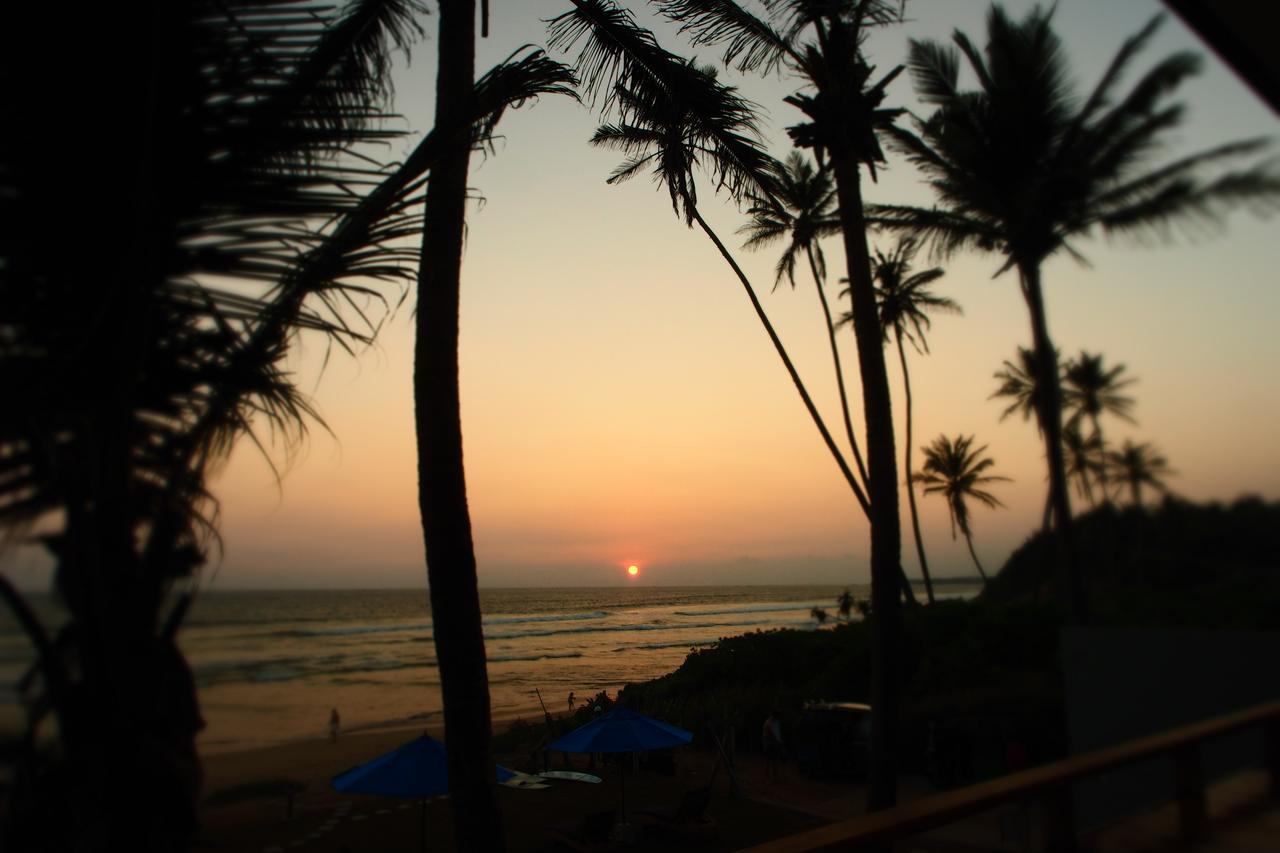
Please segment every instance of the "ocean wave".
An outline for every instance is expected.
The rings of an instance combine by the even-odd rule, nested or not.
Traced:
[[[533,652],[526,654],[489,655],[487,659],[489,663],[536,661],[551,659],[567,659],[584,657],[580,650],[569,652]]]
[[[264,636],[301,638],[318,637],[359,635],[417,631],[415,632],[429,631],[433,626],[429,623],[422,623],[383,625],[358,625],[308,629],[287,629],[268,633]]]
[[[481,622],[486,625],[495,624],[509,624],[532,623],[559,621],[580,621],[607,618],[610,614],[606,611],[596,610],[596,611],[576,613],[559,613],[539,615],[519,615],[484,617]]]
[[[587,625],[572,627],[536,629],[524,631],[485,632],[486,639],[516,639],[530,637],[544,637],[573,634],[661,631],[672,631],[693,629],[720,628],[734,629],[767,624],[777,624],[777,619],[760,619],[751,621],[738,620],[723,622],[686,623],[654,622],[641,624]]]
[[[832,606],[832,602],[827,601],[819,602],[777,602],[745,605],[736,607],[714,610],[682,611],[674,611],[674,615],[685,617],[698,617],[732,615],[741,613],[746,614],[794,611],[809,611],[815,607],[827,608]]]
[[[707,648],[715,645],[721,640],[713,639],[672,642],[646,643],[634,644],[615,648],[613,652],[625,652],[640,649],[646,649],[653,650],[678,647],[693,648]]]

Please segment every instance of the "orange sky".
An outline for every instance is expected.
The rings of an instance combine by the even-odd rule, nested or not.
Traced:
[[[597,117],[567,100],[547,100],[504,117],[497,154],[475,160],[470,182],[487,200],[471,208],[463,294],[463,416],[468,482],[482,585],[624,584],[627,564],[639,563],[643,583],[859,582],[867,579],[867,525],[816,433],[735,279],[707,240],[673,217],[667,195],[640,177],[619,188],[603,184],[617,157],[586,146]],[[1091,269],[1057,258],[1044,271],[1051,332],[1063,353],[1100,352],[1136,376],[1137,424],[1105,423],[1109,438],[1132,437],[1157,443],[1178,473],[1172,488],[1192,499],[1230,499],[1249,491],[1274,498],[1280,490],[1280,402],[1273,373],[1280,359],[1273,321],[1280,313],[1276,225],[1236,214],[1224,236],[1148,249],[1086,242]],[[407,306],[392,318],[377,345],[357,360],[336,356],[319,377],[320,347],[311,341],[299,351],[295,366],[337,438],[317,429],[279,488],[257,452],[243,443],[216,482],[226,549],[213,586],[414,586],[425,580],[417,515],[411,400],[411,315]],[[929,357],[911,356],[918,446],[945,432],[975,433],[1012,482],[995,487],[1005,510],[974,509],[975,544],[988,567],[998,566],[1038,523],[1046,485],[1035,428],[1015,418],[999,423],[992,373],[1030,337],[1026,311],[1010,275],[991,281],[995,258],[964,255],[949,262],[939,289],[962,304],[966,316],[935,319]],[[840,431],[828,354],[811,281],[769,295],[775,254],[740,255],[834,431]],[[1277,129],[1275,117],[1210,56],[1205,73],[1182,89],[1192,116],[1168,154]],[[1154,1],[1065,0],[1055,17],[1082,82],[1090,85],[1122,39],[1161,7]],[[915,2],[908,8],[920,20],[873,42],[881,68],[898,60],[907,36],[945,37],[957,25],[981,41],[985,2]],[[545,40],[539,23],[568,4],[541,1],[499,5],[479,62],[485,68],[521,44]],[[397,107],[416,131],[430,126],[434,45],[428,40],[399,75]],[[925,538],[936,574],[972,574],[963,542],[952,542],[942,501],[922,498]],[[766,124],[773,154],[786,155],[784,127],[797,117],[781,100],[793,83],[726,76],[769,111]],[[874,200],[930,201],[909,166],[895,161],[868,195]],[[1177,19],[1170,19],[1137,68],[1195,42]],[[743,217],[704,188],[706,216],[732,246]],[[892,90],[891,102],[915,106],[905,74]],[[844,268],[834,240],[825,247],[832,271]],[[899,416],[902,392],[894,358],[890,377]],[[905,537],[904,564],[915,575],[915,554]],[[666,29],[664,45],[688,53]],[[11,570],[31,561],[10,555]],[[1019,16],[1031,4],[1007,4]],[[851,356],[851,331],[840,342]]]

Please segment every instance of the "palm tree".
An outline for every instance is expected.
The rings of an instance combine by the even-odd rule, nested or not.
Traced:
[[[1034,350],[1019,346],[1015,360],[1004,360],[1001,369],[993,375],[1001,384],[989,399],[1006,398],[1012,400],[1000,416],[1001,422],[1014,413],[1020,413],[1024,421],[1034,417],[1039,431],[1042,435],[1044,431],[1041,421],[1041,399],[1043,395],[1037,356]]]
[[[877,248],[873,268],[880,319],[886,343],[891,330],[896,343],[903,377],[905,410],[904,471],[914,536],[929,601],[934,604],[934,594],[921,534],[911,474],[913,401],[903,340],[909,341],[918,353],[928,353],[925,331],[932,325],[927,312],[936,311],[957,314],[963,313],[960,307],[953,299],[936,295],[929,289],[929,285],[941,278],[945,271],[938,267],[912,273],[911,262],[917,250],[917,243],[910,237],[899,240],[888,256]],[[847,312],[841,322],[851,321],[851,314]]]
[[[785,277],[795,289],[795,268],[798,255],[804,254],[814,281],[825,322],[847,438],[862,482],[867,482],[867,473],[853,426],[831,310],[825,294],[826,266],[819,238],[840,233],[840,223],[835,206],[835,186],[828,170],[814,167],[800,151],[793,151],[779,170],[772,196],[751,196],[750,222],[740,230],[747,233],[746,249],[758,249],[789,237],[789,242],[776,267],[775,288]]]
[[[865,166],[874,181],[876,165],[885,159],[877,136],[903,111],[881,107],[889,84],[903,69],[898,66],[878,79],[862,48],[871,30],[902,21],[902,4],[889,0],[831,3],[824,0],[771,0],[765,3],[769,19],[758,17],[731,0],[655,0],[659,9],[698,45],[724,45],[723,61],[741,71],[772,71],[785,66],[801,80],[804,89],[784,100],[804,113],[804,121],[787,129],[796,148],[812,148],[820,164],[829,160],[835,181],[847,275],[850,285],[865,421],[871,549],[872,594],[878,637],[872,669],[872,725],[868,780],[868,810],[885,808],[896,803],[895,730],[900,690],[896,644],[901,631],[901,537],[892,409],[877,311],[861,186],[861,170]]]
[[[313,331],[348,349],[372,338],[377,324],[359,308],[380,295],[354,277],[403,283],[412,260],[396,243],[421,225],[400,187],[378,192],[404,172],[379,166],[367,147],[397,136],[385,128],[386,65],[391,49],[408,47],[417,33],[412,2],[361,0],[340,9],[304,2],[279,15],[263,14],[262,3],[198,1],[178,6],[86,7],[69,30],[61,10],[31,5],[23,25],[4,33],[62,31],[71,73],[41,80],[30,74],[47,59],[7,36],[0,57],[10,120],[0,148],[0,297],[7,308],[0,326],[0,470],[0,519],[7,540],[36,531],[54,558],[54,586],[69,619],[54,637],[9,582],[0,577],[0,592],[37,650],[22,768],[8,801],[0,842],[5,849],[184,849],[190,842],[201,783],[195,736],[201,724],[193,676],[175,641],[216,534],[217,508],[206,487],[207,474],[258,419],[293,448],[314,412],[282,362],[297,333]],[[84,155],[83,138],[46,132],[62,120],[72,80],[80,119],[94,127],[120,129],[96,138],[93,155],[112,166],[94,175],[94,194],[114,211],[75,231],[74,251],[68,246],[67,202],[83,195],[83,174],[66,166]],[[37,732],[53,715],[60,749],[36,751]]]
[[[440,159],[427,184],[416,320],[414,379],[415,421],[418,444],[418,490],[437,658],[441,684],[452,808],[458,848],[501,851],[506,845],[496,792],[486,660],[462,451],[458,360],[460,280],[470,155],[478,136],[472,131],[477,84],[475,80],[475,0],[440,2],[435,127],[459,129],[442,146]],[[550,62],[539,85],[528,88],[529,97],[546,91],[568,94],[573,78],[564,67]]]
[[[1006,477],[984,474],[995,463],[991,458],[983,456],[988,447],[972,448],[974,437],[960,435],[953,441],[944,435],[938,437],[924,452],[925,460],[921,471],[916,474],[917,481],[925,485],[925,494],[935,493],[943,495],[947,502],[951,519],[953,540],[957,530],[964,534],[971,555],[985,583],[987,576],[973,547],[970,517],[967,500],[972,498],[991,508],[1002,506],[999,500],[981,487],[992,482],[1009,481]]]
[[[931,115],[914,121],[914,130],[889,128],[893,145],[921,169],[938,197],[938,207],[880,206],[872,214],[882,224],[909,229],[928,239],[943,255],[966,247],[1003,254],[1001,270],[1015,269],[1027,307],[1044,395],[1041,416],[1058,537],[1059,564],[1066,576],[1062,588],[1078,621],[1087,618],[1088,604],[1082,567],[1078,566],[1062,450],[1061,392],[1042,288],[1041,269],[1045,260],[1061,250],[1080,258],[1073,241],[1099,230],[1111,234],[1150,233],[1166,236],[1176,223],[1213,221],[1218,213],[1240,202],[1273,201],[1280,192],[1280,178],[1260,167],[1203,179],[1206,168],[1254,154],[1265,144],[1261,139],[1229,143],[1147,170],[1152,154],[1182,118],[1182,107],[1166,103],[1179,84],[1200,68],[1197,56],[1181,52],[1165,59],[1140,78],[1128,93],[1117,96],[1117,82],[1159,25],[1159,16],[1126,41],[1087,98],[1073,95],[1065,53],[1051,26],[1052,12],[1035,8],[1019,23],[994,4],[987,18],[987,45],[983,53],[961,31],[954,34],[955,49],[930,41],[911,41],[909,63],[918,95],[936,108]],[[978,80],[977,90],[963,90],[958,83],[962,55]]]
[[[1064,426],[1063,437],[1066,471],[1068,479],[1075,481],[1079,494],[1087,500],[1092,507],[1096,504],[1092,487],[1092,480],[1097,479],[1105,497],[1106,482],[1105,471],[1105,446],[1096,430],[1086,438],[1077,425],[1069,422]]]
[[[1073,427],[1078,428],[1082,419],[1089,418],[1099,453],[1105,445],[1099,417],[1104,413],[1109,413],[1129,422],[1134,423],[1130,413],[1134,400],[1119,391],[1135,382],[1131,378],[1120,379],[1126,367],[1122,364],[1108,370],[1104,366],[1102,356],[1089,354],[1082,350],[1077,360],[1069,360],[1063,368],[1064,407],[1070,412],[1064,432]],[[1096,468],[1104,501],[1109,501],[1106,466],[1102,465]]]
[[[1163,479],[1174,473],[1163,456],[1149,443],[1134,444],[1131,440],[1126,440],[1120,450],[1107,453],[1106,459],[1113,476],[1118,480],[1128,485],[1133,507],[1142,508],[1142,486],[1148,485],[1161,492],[1168,491]]]
[[[855,604],[855,599],[849,590],[845,589],[839,597],[837,601],[838,611],[841,617],[846,621],[849,619]]]
[[[989,399],[1001,397],[1013,400],[1000,415],[1001,422],[1014,413],[1021,413],[1024,421],[1034,417],[1040,434],[1044,435],[1042,413],[1043,385],[1036,351],[1023,347],[1018,347],[1016,361],[1005,360],[1001,369],[993,375],[1002,383]],[[1050,530],[1055,506],[1053,492],[1051,487],[1047,492],[1041,527],[1047,532]]]

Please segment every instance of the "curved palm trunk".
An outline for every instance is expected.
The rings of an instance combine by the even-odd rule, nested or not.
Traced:
[[[760,321],[764,327],[812,419],[817,427],[824,441],[864,511],[870,514],[870,506],[866,495],[861,488],[831,435],[775,330],[747,278],[729,251],[693,205],[688,202],[688,207],[693,219],[710,239],[733,270],[743,286]]]
[[[491,748],[490,704],[471,528],[466,496],[460,412],[458,360],[460,272],[471,139],[464,135],[450,141],[428,182],[416,320],[414,389],[418,452],[419,500],[427,562],[434,635],[442,691],[450,792],[457,849],[502,851],[505,847]],[[453,127],[463,120],[474,82],[475,0],[443,0],[439,5],[439,31],[436,127]]]
[[[871,506],[825,424],[796,369],[747,278],[729,251],[693,205],[689,204],[688,208],[694,219],[717,248],[740,280],[759,318],[821,435],[865,512],[872,518]],[[897,567],[897,584],[910,603],[916,603],[909,581],[899,563]]]
[[[1048,333],[1038,264],[1018,262],[1022,288],[1030,313],[1040,384],[1044,391],[1041,396],[1041,423],[1045,440],[1050,479],[1050,499],[1055,519],[1055,545],[1062,592],[1067,598],[1073,621],[1078,625],[1088,622],[1089,611],[1086,587],[1077,557],[1075,536],[1066,479],[1062,439],[1061,393],[1058,375],[1056,352]]]
[[[985,585],[989,579],[978,557],[974,548],[970,531],[966,530],[964,531],[969,552],[974,562]]]
[[[905,423],[904,479],[909,505],[914,537],[928,600],[931,605],[935,603],[935,597],[919,524],[917,506],[914,494],[911,469],[912,459],[912,418],[913,406],[908,367],[903,346],[901,333],[896,333],[896,342],[902,370],[904,389]]]
[[[849,144],[844,150],[832,150],[847,267],[867,429],[868,490],[871,503],[871,563],[873,620],[872,632],[871,698],[872,710],[867,801],[869,812],[890,807],[897,801],[897,747],[900,710],[900,656],[902,625],[900,590],[910,594],[910,586],[902,583],[900,523],[891,400],[883,353],[882,336],[871,273],[857,161]]]
[[[852,423],[844,378],[829,305],[826,299],[822,279],[819,274],[811,247],[806,247],[806,253],[826,323],[826,327],[837,381],[837,385],[846,432],[858,470],[864,484],[868,482],[867,472]]]

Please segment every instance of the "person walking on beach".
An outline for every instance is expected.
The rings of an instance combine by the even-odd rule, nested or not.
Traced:
[[[766,761],[766,778],[770,780],[777,780],[780,774],[779,769],[779,762],[783,753],[783,742],[778,710],[773,710],[764,722],[762,733],[762,740]]]
[[[336,708],[332,708],[329,720],[329,732],[331,742],[336,741],[340,727],[340,715]]]
[[[574,712],[576,702],[575,695],[572,690],[568,695],[568,708],[570,713]]]

